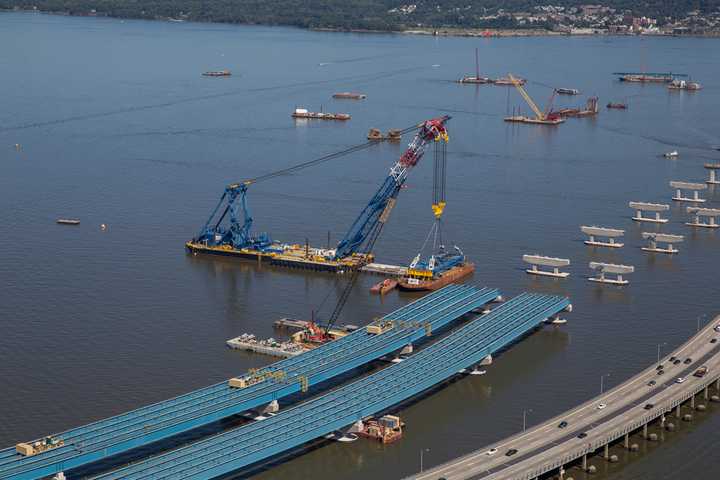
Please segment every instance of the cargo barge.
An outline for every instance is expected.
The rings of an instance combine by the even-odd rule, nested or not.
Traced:
[[[390,129],[387,134],[388,135],[383,135],[381,131],[375,128],[371,128],[368,133],[367,138],[368,140],[379,141],[383,141],[398,142],[402,139],[402,134],[401,130],[395,129]]]
[[[346,99],[359,100],[366,99],[367,95],[359,93],[349,92],[341,92],[337,93],[335,93],[332,97],[336,99]]]
[[[501,77],[491,81],[492,84],[503,86],[510,86],[521,85],[521,86],[526,84],[526,80],[521,78],[515,77],[512,79],[505,77]]]
[[[187,250],[193,254],[206,254],[232,257],[281,266],[336,273],[341,273],[360,268],[373,261],[373,254],[355,253],[347,257],[337,260],[332,259],[331,251],[297,244],[292,245],[275,243],[256,248],[245,248],[237,249],[228,244],[218,245],[210,245],[195,241],[188,241],[185,245]]]
[[[422,270],[410,270],[407,277],[402,278],[398,283],[398,289],[406,291],[433,291],[443,287],[451,283],[459,281],[473,274],[475,270],[475,264],[468,262],[463,263],[452,267],[445,271],[435,275],[430,272]]]
[[[302,108],[296,108],[291,115],[293,118],[300,119],[310,119],[333,120],[338,120],[343,121],[348,120],[352,117],[348,114],[342,113],[311,112],[306,109]]]
[[[544,119],[527,117],[528,116],[517,115],[509,116],[504,118],[504,122],[525,123],[529,124],[552,125],[557,125],[563,123],[565,120],[558,115],[554,117],[549,117]]]
[[[78,225],[80,224],[80,220],[76,219],[68,219],[60,218],[56,220],[57,225],[58,224],[65,225]]]
[[[222,70],[220,71],[209,71],[202,73],[202,76],[211,77],[227,77],[232,75],[232,73],[228,70]]]
[[[639,83],[669,83],[673,81],[677,75],[670,73],[617,73],[619,76],[618,80],[622,82]]]
[[[605,106],[609,109],[622,109],[624,110],[628,108],[626,104],[617,102],[610,102]]]
[[[579,95],[580,93],[581,92],[577,89],[571,88],[557,88],[556,91],[558,94],[569,95]]]

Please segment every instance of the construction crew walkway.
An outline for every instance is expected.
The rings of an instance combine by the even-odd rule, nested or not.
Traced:
[[[283,411],[265,420],[251,423],[152,458],[93,478],[98,480],[117,479],[169,479],[202,480],[217,477],[267,459],[277,454],[302,446],[307,442],[386,410],[421,393],[458,373],[462,369],[476,364],[489,355],[507,346],[555,314],[569,306],[568,298],[536,294],[523,294],[496,308],[489,314],[477,318],[405,360],[323,395]],[[392,330],[378,336],[391,334]]]
[[[242,389],[230,388],[226,381],[174,398],[57,434],[52,437],[63,441],[64,445],[30,456],[19,455],[13,447],[0,451],[0,478],[8,480],[33,480],[81,466],[139,447],[161,440],[280,399],[342,374],[404,347],[441,328],[471,311],[499,297],[499,290],[460,285],[450,285],[403,307],[387,315],[376,322],[392,321],[395,328],[383,335],[371,335],[364,328],[303,354],[277,362],[249,375],[264,376],[264,380]]]

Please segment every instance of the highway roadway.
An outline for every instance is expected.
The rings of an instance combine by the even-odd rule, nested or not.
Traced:
[[[531,479],[550,471],[559,471],[560,467],[588,454],[660,417],[720,377],[720,341],[711,344],[711,339],[720,338],[714,327],[720,324],[720,315],[683,345],[660,360],[664,373],[659,375],[656,363],[616,387],[574,408],[539,425],[434,468],[410,477],[419,480],[435,480],[443,478],[448,480],[471,479],[495,480],[506,479]],[[709,372],[701,379],[692,375],[702,365],[708,366]],[[676,365],[669,361],[672,356],[682,361]],[[681,383],[676,382],[680,376],[686,379]],[[561,422],[568,422],[564,428],[560,428]],[[517,451],[508,457],[510,450]]]

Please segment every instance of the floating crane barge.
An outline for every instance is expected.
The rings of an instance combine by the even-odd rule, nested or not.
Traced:
[[[358,269],[372,262],[375,257],[369,250],[387,221],[410,171],[422,159],[428,143],[448,140],[445,125],[450,117],[444,116],[426,121],[417,126],[402,130],[400,134],[417,129],[416,135],[400,158],[392,167],[378,190],[362,211],[342,240],[332,249],[315,248],[307,244],[290,244],[274,241],[265,233],[253,235],[251,231],[253,220],[247,206],[247,192],[250,185],[265,180],[366,148],[371,142],[257,178],[227,186],[212,214],[197,236],[185,244],[188,251],[194,254],[206,254],[236,257],[283,266],[341,273]],[[226,218],[228,225],[223,226]]]

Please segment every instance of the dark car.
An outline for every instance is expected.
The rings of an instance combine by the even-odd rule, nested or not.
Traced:
[[[649,386],[653,386],[656,385],[656,381],[655,380],[651,380],[647,385]]]
[[[513,448],[507,451],[506,456],[510,457],[511,456],[515,455],[518,451],[518,450]]]
[[[649,403],[644,406],[645,411],[646,410],[650,410],[655,406],[651,403]]]
[[[586,437],[587,437],[587,433],[583,432],[581,433],[576,437],[582,439]]]
[[[665,373],[664,370],[658,370],[657,375],[661,375]]]
[[[710,340],[710,344],[711,343],[713,344],[717,342],[717,338],[714,338]]]
[[[689,364],[692,363],[692,359],[691,358],[687,358],[684,362],[685,364]]]
[[[677,365],[681,363],[682,362],[678,359],[677,359],[672,363],[675,365]]]
[[[678,357],[672,356],[671,356],[669,360],[670,362],[674,362],[677,358]]]
[[[665,367],[663,366],[665,365],[661,364],[657,366],[656,369],[657,370],[661,370]]]
[[[563,421],[557,426],[562,429],[567,427],[568,425],[569,424],[565,421]]]

